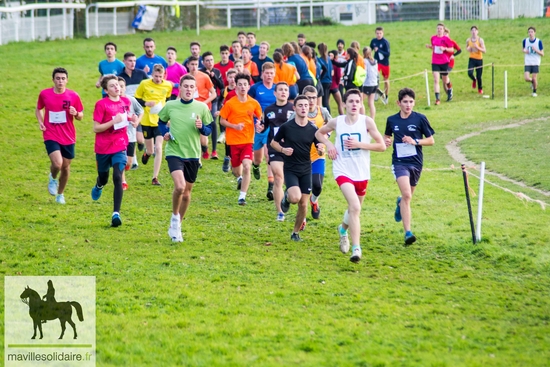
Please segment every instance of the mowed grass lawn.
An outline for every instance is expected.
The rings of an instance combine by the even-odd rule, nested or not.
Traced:
[[[403,247],[403,227],[392,219],[398,189],[390,172],[391,152],[372,153],[372,178],[361,216],[364,259],[357,265],[339,252],[336,229],[346,206],[333,179],[329,163],[321,200],[321,220],[310,219],[301,244],[289,241],[295,208],[291,208],[286,222],[276,222],[273,204],[265,199],[265,164],[261,181],[252,181],[247,207],[238,207],[234,177],[221,171],[221,161],[205,161],[193,193],[192,203],[183,227],[185,242],[173,245],[166,232],[170,217],[172,185],[165,162],[159,178],[163,187],[151,187],[152,163],[129,173],[122,211],[123,226],[109,229],[113,187],[109,183],[100,201],[93,203],[89,195],[96,178],[91,115],[100,93],[94,86],[97,76],[97,63],[104,58],[103,45],[110,40],[118,43],[120,58],[126,50],[141,54],[141,35],[2,45],[4,74],[0,81],[0,117],[4,131],[0,144],[3,168],[0,196],[0,272],[5,275],[95,275],[97,280],[97,366],[547,366],[550,359],[550,272],[550,214],[538,205],[521,201],[513,195],[491,185],[485,188],[482,242],[472,246],[461,172],[444,147],[454,138],[486,128],[546,116],[550,103],[549,63],[541,67],[539,98],[532,98],[523,77],[521,42],[529,25],[536,25],[540,39],[550,40],[545,19],[477,22],[488,49],[485,64],[495,62],[495,100],[479,98],[464,72],[452,74],[456,100],[427,108],[423,75],[393,82],[390,100],[395,101],[398,89],[409,85],[417,91],[417,110],[427,115],[436,131],[436,145],[425,149],[426,168],[413,200],[413,228],[420,241],[408,248]],[[69,69],[69,87],[79,92],[85,105],[85,120],[76,123],[78,140],[64,206],[57,205],[46,189],[49,164],[34,115],[38,91],[51,86],[51,70],[59,65]],[[470,160],[485,160],[489,168],[547,191],[550,168],[547,120],[504,131],[484,133],[460,144]],[[435,22],[385,24],[386,36],[392,44],[392,78],[400,78],[430,69],[430,52],[424,46],[435,31]],[[274,47],[304,31],[308,39],[335,45],[337,38],[368,44],[374,33],[374,26],[310,28],[297,27],[265,28],[257,31],[258,41],[267,40]],[[153,34],[160,55],[170,45],[178,47],[180,61],[186,57],[189,41],[196,40],[217,55],[218,45],[234,40],[237,30],[228,30]],[[470,22],[450,22],[452,36],[462,46],[469,34]],[[387,106],[378,103],[377,125],[383,131],[387,116],[398,112],[394,101]],[[503,109],[503,70],[508,70],[509,108]],[[60,328],[55,321],[44,325],[46,335],[56,335]],[[467,54],[458,55],[455,70],[467,69]],[[485,94],[490,93],[490,67],[484,72]],[[471,186],[477,191],[478,180],[471,178]],[[521,188],[498,182],[516,192]],[[534,196],[549,203],[547,196]],[[5,290],[18,294],[23,290]],[[521,189],[527,195],[537,194]]]

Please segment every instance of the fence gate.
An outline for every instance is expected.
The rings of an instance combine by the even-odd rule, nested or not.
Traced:
[[[487,19],[483,16],[484,0],[452,0],[448,2],[448,15],[446,18],[450,20],[470,20]]]

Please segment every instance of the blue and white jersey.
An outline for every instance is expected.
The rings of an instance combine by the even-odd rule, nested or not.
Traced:
[[[272,85],[271,89],[267,88],[263,82],[255,84],[250,88],[248,93],[250,97],[254,98],[260,105],[263,112],[268,106],[270,106],[276,102],[275,91],[275,84]]]
[[[532,42],[529,38],[523,39],[523,48],[528,50],[530,52],[525,54],[525,66],[537,66],[541,64],[541,56],[534,51],[533,46],[540,51],[544,50],[543,49],[543,45],[541,39],[535,38]]]
[[[136,60],[136,64],[135,68],[138,69],[144,70],[145,66],[149,66],[149,70],[146,74],[150,77],[152,74],[153,70],[153,66],[156,64],[161,64],[165,69],[169,66],[168,65],[166,61],[163,57],[156,55],[155,54],[152,58],[145,56],[147,55],[142,55]]]

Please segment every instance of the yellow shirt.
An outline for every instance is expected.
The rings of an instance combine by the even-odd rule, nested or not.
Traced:
[[[171,96],[172,86],[169,82],[164,80],[159,84],[154,83],[152,79],[146,79],[140,83],[134,95],[135,98],[141,99],[147,102],[153,101],[158,104],[159,102],[162,107],[166,104],[166,99]],[[144,114],[141,123],[144,126],[149,126],[154,127],[158,126],[158,122],[159,118],[158,114],[159,110],[154,113],[150,113],[151,109],[159,109],[156,105],[155,107],[144,107]]]
[[[312,119],[308,117],[308,120],[314,123],[317,127],[317,128],[321,128],[325,123],[322,112],[320,107],[318,105],[317,110],[317,114],[313,120]],[[319,159],[325,159],[325,157],[318,154],[317,147],[315,144],[312,144],[310,152],[310,156],[311,162],[313,162]]]
[[[479,50],[480,44],[479,38],[474,42],[473,43],[469,37],[467,44],[468,47],[476,47],[477,51],[473,52],[470,52],[470,58],[478,60],[482,60],[483,58],[483,53]]]

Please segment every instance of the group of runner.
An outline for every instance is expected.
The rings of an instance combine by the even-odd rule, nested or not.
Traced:
[[[278,221],[284,221],[291,204],[299,204],[291,239],[301,241],[299,232],[305,228],[308,200],[313,218],[318,220],[321,211],[319,203],[325,172],[325,152],[333,161],[334,176],[348,204],[348,208],[339,227],[340,249],[346,254],[349,250],[348,229],[351,237],[352,262],[361,259],[359,215],[370,175],[370,151],[381,151],[393,146],[392,168],[401,193],[396,202],[395,220],[403,222],[406,245],[417,241],[411,230],[410,201],[423,169],[422,146],[434,144],[432,129],[425,115],[414,112],[415,93],[406,87],[398,93],[399,113],[388,118],[383,138],[374,124],[374,108],[370,108],[371,117],[365,116],[363,100],[377,94],[386,102],[389,91],[389,44],[379,26],[369,48],[365,47],[361,59],[356,41],[346,50],[344,40],[338,40],[336,49],[328,53],[326,44],[315,45],[299,34],[296,42],[285,43],[269,57],[269,45],[266,41],[256,45],[255,33],[240,32],[231,46],[220,45],[221,62],[215,64],[212,52],[201,53],[199,42],[190,43],[191,55],[181,65],[177,60],[177,49],[168,46],[165,59],[155,54],[156,46],[153,38],[143,40],[144,55],[138,58],[131,52],[125,52],[123,63],[116,59],[117,46],[111,41],[104,46],[107,59],[99,63],[100,76],[96,86],[102,89],[102,98],[96,103],[93,115],[98,176],[91,192],[92,200],[98,200],[113,168],[114,201],[111,226],[121,226],[120,209],[124,190],[128,189],[124,171],[138,168],[135,149],[144,150],[140,162],[145,165],[154,156],[152,185],[160,185],[158,177],[161,167],[164,141],[166,159],[173,182],[172,213],[168,234],[175,243],[183,241],[181,223],[189,206],[192,189],[203,159],[218,159],[217,144],[226,143],[222,171],[228,172],[230,167],[237,181],[238,205],[245,205],[252,174],[259,181],[261,161],[266,156],[268,181],[267,199],[274,201]],[[58,203],[65,204],[64,191],[69,175],[76,137],[73,119],[83,120],[83,105],[77,93],[66,88],[68,73],[64,68],[55,68],[52,75],[54,87],[42,91],[38,99],[36,114],[51,163],[48,189]],[[438,35],[431,38],[434,55],[455,54],[458,47],[450,44],[443,25],[438,25]],[[472,27],[472,37],[466,42],[470,54],[481,55],[485,49],[476,27]],[[532,40],[524,48],[542,57],[542,43]],[[332,119],[327,95],[334,95],[340,116]],[[362,64],[365,72],[363,83],[353,82]],[[384,77],[384,92],[378,88],[378,71]],[[481,90],[481,67],[473,80]],[[531,68],[533,89],[536,94],[536,71]],[[336,136],[334,145],[327,138],[333,130]],[[208,152],[208,138],[212,134],[212,151]],[[444,78],[445,84],[453,96],[450,81]],[[217,118],[221,134],[217,137]],[[439,65],[435,75],[443,72]]]

